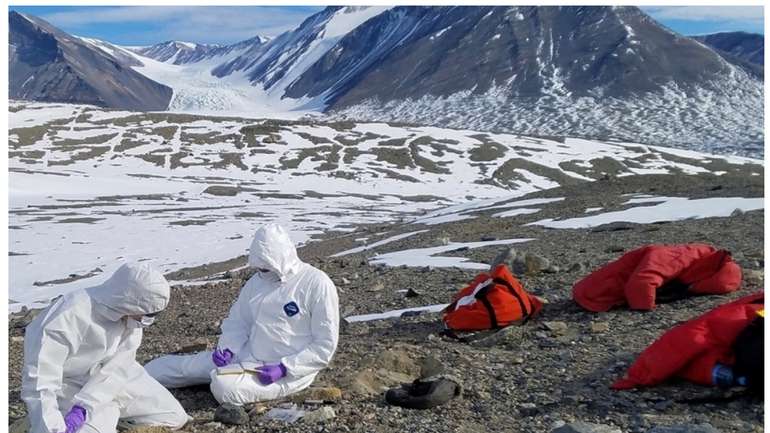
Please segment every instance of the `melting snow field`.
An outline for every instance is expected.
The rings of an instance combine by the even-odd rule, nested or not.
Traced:
[[[504,240],[478,242],[452,242],[443,246],[411,249],[380,254],[371,259],[370,263],[376,265],[380,264],[393,267],[401,266],[418,267],[454,267],[466,269],[482,270],[489,268],[489,264],[472,262],[463,257],[439,256],[438,254],[454,251],[468,249],[473,249],[487,246],[506,245],[531,241],[533,239],[510,239]]]
[[[132,113],[79,105],[11,102],[9,120],[9,277],[11,308],[48,300],[54,296],[103,281],[123,260],[150,261],[166,272],[230,259],[246,253],[253,231],[263,223],[276,222],[286,225],[300,244],[329,231],[349,232],[359,224],[406,220],[426,225],[472,217],[475,211],[497,208],[496,217],[534,212],[538,205],[560,199],[515,200],[523,195],[555,186],[564,178],[589,181],[603,177],[605,160],[614,160],[617,175],[705,171],[710,163],[761,166],[757,160],[692,153],[669,160],[671,152],[648,146],[572,139],[557,140],[427,127],[399,127],[381,123],[321,123],[218,118],[162,113]],[[447,250],[416,251],[429,265],[474,266],[457,258],[431,257]],[[386,262],[405,260],[399,255],[380,258]],[[376,242],[344,253],[348,254],[374,247]]]
[[[348,323],[380,320],[399,317],[405,314],[436,313],[441,311],[446,308],[449,304],[436,304],[427,306],[402,309],[388,311],[381,313],[375,313],[349,316],[344,318]]]
[[[734,211],[739,210],[744,212],[764,208],[764,198],[745,198],[735,197],[692,199],[676,197],[644,197],[629,200],[623,204],[638,204],[655,203],[654,205],[633,207],[625,210],[604,213],[591,216],[560,220],[546,219],[527,224],[562,229],[569,229],[588,228],[615,222],[646,223],[682,220],[693,218],[697,219],[713,217],[723,217],[730,216]]]

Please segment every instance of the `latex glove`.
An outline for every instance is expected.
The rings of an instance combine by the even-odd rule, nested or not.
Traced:
[[[272,384],[287,375],[286,367],[281,363],[277,364],[265,365],[257,369],[257,375],[259,380],[261,384],[266,385]]]
[[[217,348],[212,354],[212,359],[214,364],[218,367],[222,367],[228,365],[232,360],[234,354],[228,349],[221,350]]]
[[[74,405],[70,410],[64,417],[66,428],[66,433],[75,433],[82,427],[86,420],[86,410],[82,407],[78,405]]]

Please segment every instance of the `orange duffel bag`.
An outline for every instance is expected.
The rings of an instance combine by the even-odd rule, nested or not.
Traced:
[[[500,264],[490,273],[480,273],[472,282],[453,297],[453,301],[444,311],[443,321],[448,329],[458,331],[475,331],[501,328],[516,323],[522,323],[539,313],[542,308],[542,302],[534,296],[525,291],[521,284],[510,272],[506,265]]]

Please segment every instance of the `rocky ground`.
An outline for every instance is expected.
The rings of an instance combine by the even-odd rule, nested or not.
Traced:
[[[617,392],[609,389],[610,382],[622,375],[637,354],[669,328],[725,302],[764,288],[764,211],[735,212],[729,217],[650,224],[614,224],[587,230],[558,230],[523,225],[539,219],[581,216],[587,208],[622,209],[630,193],[691,197],[763,197],[763,177],[732,172],[721,176],[650,175],[615,178],[543,191],[524,198],[567,197],[564,201],[543,205],[540,213],[499,219],[483,215],[473,219],[430,226],[405,224],[365,226],[350,234],[331,233],[299,250],[303,259],[327,272],[339,287],[341,316],[449,302],[453,294],[473,278],[475,271],[455,269],[371,266],[367,259],[378,253],[482,239],[534,238],[513,248],[549,260],[549,269],[534,268],[520,278],[526,289],[548,301],[539,317],[523,326],[512,327],[468,345],[439,337],[442,326],[437,313],[377,321],[342,324],[339,348],[331,366],[322,372],[314,385],[341,389],[341,397],[328,389],[318,404],[318,395],[295,398],[311,416],[291,424],[266,418],[265,412],[286,402],[276,402],[248,407],[249,417],[243,425],[229,425],[213,420],[217,405],[205,386],[173,391],[194,420],[183,429],[189,432],[249,432],[253,431],[448,432],[763,432],[764,403],[741,395],[724,401],[694,402],[689,400],[734,394],[679,382],[644,390]],[[583,310],[571,301],[571,285],[595,268],[645,243],[707,242],[730,250],[744,270],[744,288],[728,296],[697,297],[659,306],[655,311],[643,313],[619,309],[597,315]],[[249,273],[242,271],[214,275],[219,281],[200,285],[174,286],[170,305],[147,331],[138,357],[141,363],[168,352],[213,346],[217,340],[219,324]],[[462,381],[464,395],[436,409],[417,411],[387,406],[382,390],[416,378],[422,369],[438,365]],[[24,416],[25,408],[19,397],[24,318],[13,318],[10,325],[9,413],[12,421]],[[370,237],[369,242],[418,229],[430,230],[362,253],[332,259],[329,255],[357,246],[355,238]],[[446,253],[490,263],[504,247],[496,246]],[[403,290],[417,291],[407,298]]]

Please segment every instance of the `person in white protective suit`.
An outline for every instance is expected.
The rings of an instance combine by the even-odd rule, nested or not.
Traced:
[[[246,283],[222,324],[222,332],[216,350],[189,355],[169,355],[154,360],[145,366],[150,375],[164,385],[171,388],[210,383],[211,392],[218,402],[239,405],[280,398],[308,387],[319,373],[331,360],[338,344],[339,322],[338,297],[334,284],[324,272],[299,260],[296,250],[286,231],[278,225],[272,224],[258,228],[250,248],[249,265],[258,271]],[[226,373],[225,369],[240,365],[244,370]]]
[[[126,264],[121,266],[104,284],[67,294],[41,312],[26,328],[24,344],[24,361],[21,396],[27,406],[31,433],[115,433],[119,418],[136,425],[153,425],[180,428],[191,418],[169,391],[147,374],[134,357],[142,339],[142,328],[150,324],[156,314],[165,308],[169,300],[169,285],[161,273],[147,265]]]

